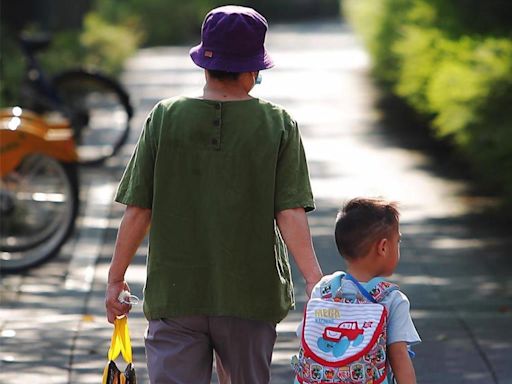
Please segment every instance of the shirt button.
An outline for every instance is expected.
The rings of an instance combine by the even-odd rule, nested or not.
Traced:
[[[213,123],[215,126],[219,126],[220,124],[220,119],[215,119],[213,122]]]
[[[218,144],[218,140],[214,138],[214,139],[211,140],[212,145],[217,145]]]
[[[216,110],[220,110],[221,109],[221,105],[219,104],[215,104],[215,108]]]

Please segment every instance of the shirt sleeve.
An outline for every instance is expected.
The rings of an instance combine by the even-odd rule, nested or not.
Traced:
[[[140,136],[135,149],[125,170],[117,190],[115,201],[127,205],[137,206],[143,208],[151,208],[153,197],[153,185],[154,167],[157,147],[155,137],[154,127],[155,121],[155,111],[157,106],[148,116],[145,122]]]
[[[303,207],[308,212],[315,208],[310,182],[308,168],[305,153],[299,131],[298,127],[295,121],[291,120],[290,125],[285,131],[282,137],[277,166],[276,179],[275,204],[275,211],[278,212],[287,209]]]
[[[410,303],[406,295],[399,291],[395,291],[390,294],[394,296],[389,306],[389,314],[387,333],[387,344],[389,345],[398,342],[405,342],[409,345],[412,345],[421,342],[421,341],[410,315]]]

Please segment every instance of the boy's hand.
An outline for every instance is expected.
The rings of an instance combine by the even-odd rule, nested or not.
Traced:
[[[124,304],[119,301],[119,295],[123,290],[130,291],[128,284],[124,281],[120,281],[118,282],[108,283],[106,291],[105,302],[108,322],[113,324],[116,318],[128,314],[132,306],[128,304]]]

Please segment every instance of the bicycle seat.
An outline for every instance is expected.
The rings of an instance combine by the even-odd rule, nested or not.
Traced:
[[[43,34],[42,35],[32,36],[20,36],[19,40],[25,49],[31,52],[35,52],[38,51],[43,50],[48,47],[51,41],[51,36]]]

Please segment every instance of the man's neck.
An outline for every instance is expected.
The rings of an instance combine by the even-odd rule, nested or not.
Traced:
[[[203,98],[206,99],[224,101],[247,100],[252,98],[249,94],[242,89],[234,87],[212,87],[207,84],[203,90]]]
[[[252,88],[249,78],[242,73],[239,78],[235,80],[219,80],[207,75],[206,79],[206,83],[203,89],[203,98],[207,99],[223,101],[236,100],[248,100],[253,98],[249,94],[249,92]]]

